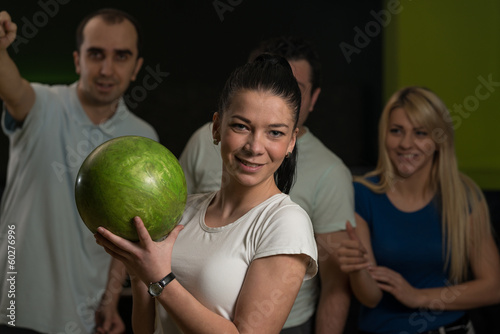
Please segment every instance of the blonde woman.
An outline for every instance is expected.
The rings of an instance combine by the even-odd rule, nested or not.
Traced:
[[[466,315],[465,310],[500,302],[500,264],[499,253],[492,234],[487,204],[481,191],[475,183],[458,170],[454,147],[454,133],[450,115],[444,103],[430,90],[419,87],[407,87],[398,91],[391,97],[383,111],[379,125],[379,159],[375,170],[355,180],[356,230],[348,224],[350,240],[343,243],[338,254],[342,270],[348,274],[354,294],[363,305],[359,317],[359,329],[364,333],[474,333],[473,327]]]

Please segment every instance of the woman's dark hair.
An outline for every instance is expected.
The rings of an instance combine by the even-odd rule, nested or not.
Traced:
[[[80,48],[84,40],[83,31],[86,25],[89,21],[95,17],[99,17],[103,19],[107,24],[118,24],[126,20],[130,21],[134,27],[137,33],[137,40],[138,58],[142,56],[142,39],[143,41],[142,31],[141,27],[137,19],[131,15],[123,11],[117,9],[111,8],[104,8],[91,13],[82,19],[77,28],[76,33],[76,51],[80,53]]]
[[[262,91],[271,93],[275,96],[282,98],[292,110],[294,122],[294,130],[297,126],[301,101],[301,92],[288,62],[284,57],[267,54],[263,54],[255,58],[253,62],[245,64],[234,71],[227,80],[220,97],[218,110],[221,117],[230,105],[234,96],[238,93],[244,90]],[[277,186],[284,193],[288,194],[293,185],[295,178],[297,156],[298,155],[296,144],[290,157],[285,158],[280,166],[274,174],[274,178]]]

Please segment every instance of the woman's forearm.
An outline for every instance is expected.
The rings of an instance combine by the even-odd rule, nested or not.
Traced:
[[[479,279],[456,285],[448,285],[441,288],[421,289],[420,292],[422,297],[419,302],[419,307],[435,310],[465,310],[500,303],[500,282],[496,282],[492,280]]]
[[[380,301],[382,297],[382,293],[381,289],[377,285],[377,283],[365,269],[349,273],[349,277],[351,288],[353,293],[360,303],[368,307],[372,308],[376,306]]]

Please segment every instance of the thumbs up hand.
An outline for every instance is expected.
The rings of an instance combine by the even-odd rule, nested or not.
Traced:
[[[349,240],[345,240],[340,243],[340,246],[337,252],[338,260],[340,265],[340,269],[344,272],[349,274],[369,267],[373,264],[369,261],[366,249],[360,239],[356,232],[355,228],[352,227],[351,223],[347,220],[346,226],[346,230]]]

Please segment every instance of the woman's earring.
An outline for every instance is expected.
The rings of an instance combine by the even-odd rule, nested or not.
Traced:
[[[219,143],[219,140],[215,138],[213,140],[213,144],[216,145],[220,144]]]
[[[287,152],[286,156],[284,157],[286,158],[290,158],[292,154],[291,152]]]

